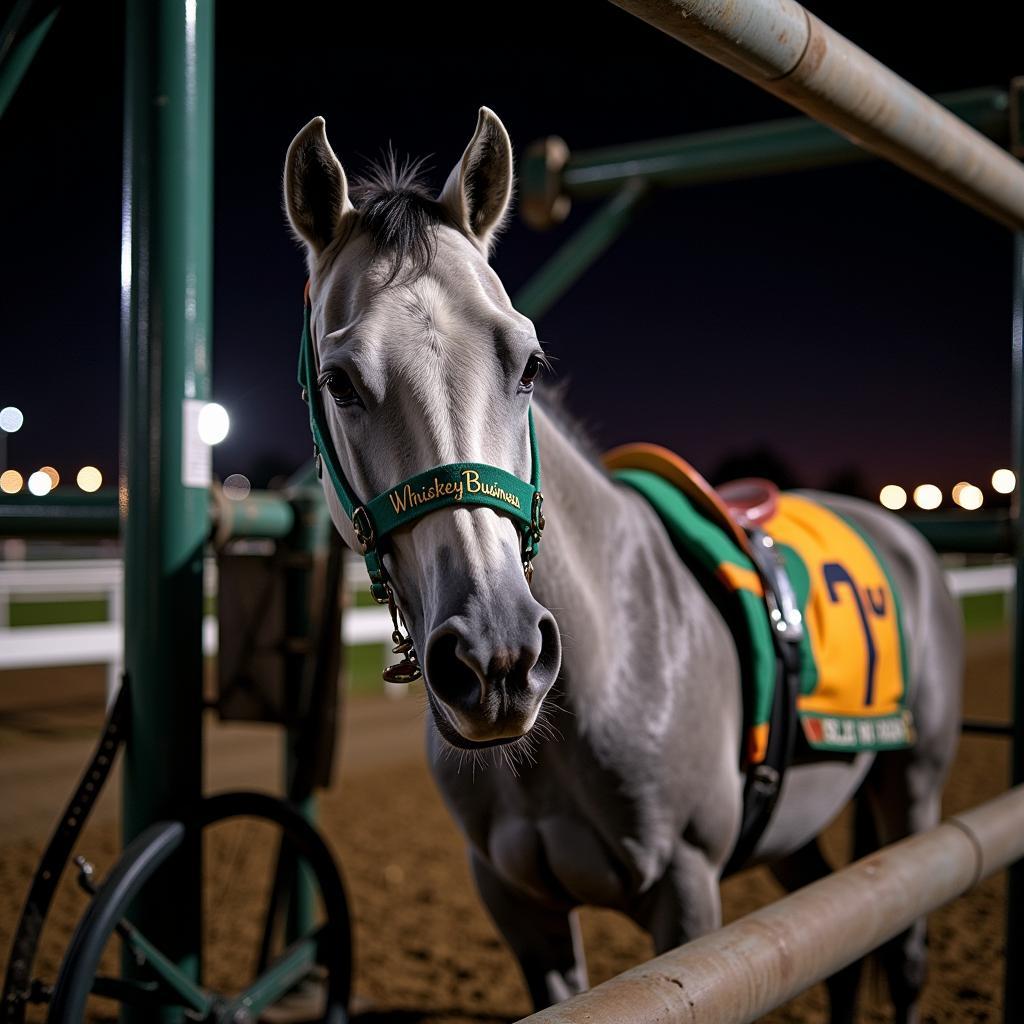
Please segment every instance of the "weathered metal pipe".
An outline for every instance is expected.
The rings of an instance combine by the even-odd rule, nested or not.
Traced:
[[[624,1024],[628,1022],[747,1024],[884,943],[917,919],[973,887],[978,881],[1024,856],[1024,786],[1019,786],[990,801],[953,818],[930,831],[889,846],[828,877],[708,935],[636,967],[583,994],[527,1018],[520,1024]]]
[[[863,146],[1015,230],[1024,230],[1024,167],[994,144],[806,10],[793,0],[614,0],[615,4],[729,68]]]

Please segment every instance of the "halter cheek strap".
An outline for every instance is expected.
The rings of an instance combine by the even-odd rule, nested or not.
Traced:
[[[303,327],[298,366],[298,380],[308,407],[318,476],[325,465],[339,501],[352,524],[364,558],[374,599],[395,609],[392,588],[381,557],[381,544],[392,532],[440,508],[483,505],[511,518],[520,534],[523,569],[528,581],[532,579],[532,562],[537,553],[544,526],[540,463],[532,412],[528,411],[531,475],[529,483],[500,468],[482,463],[450,463],[416,474],[366,502],[361,502],[344,474],[329,433],[322,394],[318,385],[318,357],[312,335],[309,287],[307,283]]]

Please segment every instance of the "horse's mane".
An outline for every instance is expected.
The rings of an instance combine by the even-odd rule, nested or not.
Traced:
[[[555,382],[541,380],[536,386],[536,397],[544,410],[563,434],[573,441],[577,449],[587,460],[596,466],[602,467],[601,452],[586,423],[569,410],[567,403],[568,383],[563,381]]]
[[[452,223],[446,210],[431,193],[423,179],[424,160],[406,158],[400,161],[390,148],[379,161],[370,164],[366,172],[352,184],[351,195],[358,212],[360,227],[370,239],[375,256],[385,256],[390,267],[386,284],[391,283],[400,273],[415,278],[428,270],[436,251],[436,232],[440,225]]]

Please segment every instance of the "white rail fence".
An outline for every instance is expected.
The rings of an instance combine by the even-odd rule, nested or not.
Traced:
[[[116,692],[123,661],[123,568],[119,559],[71,561],[0,562],[0,670],[98,664],[107,665],[108,695]],[[76,600],[99,600],[107,602],[106,621],[85,623],[11,627],[10,605],[34,602],[66,602]],[[388,643],[393,629],[387,610],[381,607],[355,607],[354,596],[358,587],[352,583],[362,580],[360,560],[357,571],[346,572],[345,579],[353,599],[343,613],[342,630],[343,643],[352,646]],[[204,652],[215,656],[218,646],[217,618],[206,614],[203,626]],[[208,559],[204,580],[208,597],[216,594],[216,563]]]
[[[114,693],[121,672],[123,641],[122,568],[119,559],[64,562],[0,562],[0,670],[73,665],[106,664],[108,673],[108,693]],[[9,611],[11,603],[64,601],[99,598],[107,602],[107,621],[61,625],[23,626],[11,629]],[[953,594],[959,597],[991,593],[1010,593],[1015,585],[1015,568],[1011,563],[947,569],[946,580]],[[356,607],[353,599],[345,611],[342,624],[343,642],[347,645],[385,644],[390,640],[392,626],[387,611],[379,607]],[[204,649],[208,655],[216,654],[218,639],[216,618],[208,614],[204,621]],[[207,564],[206,581],[208,594],[216,594],[216,566],[212,560]],[[358,566],[345,574],[353,596],[363,578]]]

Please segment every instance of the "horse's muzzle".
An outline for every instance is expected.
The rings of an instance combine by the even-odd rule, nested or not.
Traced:
[[[455,615],[431,631],[426,647],[425,676],[437,725],[443,737],[456,746],[473,747],[511,741],[524,735],[533,727],[542,703],[558,674],[561,657],[559,633],[553,616],[530,597],[520,610],[498,623],[489,615],[486,621],[474,621],[478,616]]]

